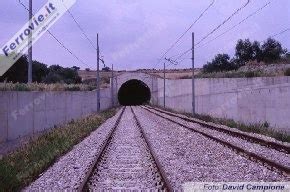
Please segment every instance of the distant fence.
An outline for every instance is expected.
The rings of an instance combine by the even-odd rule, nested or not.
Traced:
[[[44,131],[58,125],[66,123],[72,120],[86,116],[96,111],[97,107],[97,95],[95,91],[80,91],[72,92],[68,91],[58,92],[27,92],[3,91],[0,94],[0,143],[16,139],[23,136],[27,136]],[[111,93],[110,89],[101,89],[101,110],[109,109],[112,105],[111,100]]]
[[[195,91],[196,93],[196,112],[200,114],[207,114],[215,117],[228,118],[247,123],[261,123],[268,122],[272,126],[280,130],[290,132],[290,77],[263,77],[259,78],[225,78],[203,79],[197,79]],[[192,102],[191,79],[184,79],[182,80],[167,80],[166,87],[166,107],[185,112],[192,112]],[[158,79],[158,105],[162,106],[163,102],[163,83],[162,79]]]

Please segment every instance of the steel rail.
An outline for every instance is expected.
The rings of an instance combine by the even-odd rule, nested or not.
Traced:
[[[118,126],[125,110],[126,108],[127,107],[123,107],[122,111],[118,117],[112,129],[103,143],[102,143],[100,152],[99,152],[86,175],[83,181],[80,186],[80,187],[76,190],[80,192],[84,191],[88,191],[85,189],[86,183],[87,185],[88,180],[92,174],[95,167],[97,163],[98,162],[99,162],[102,156],[102,155],[109,144],[111,139],[112,139],[113,135],[113,134]]]
[[[188,122],[195,123],[199,124],[207,128],[208,128],[221,132],[223,132],[230,135],[241,138],[242,139],[268,147],[284,153],[290,154],[290,147],[282,144],[271,141],[268,141],[264,139],[253,136],[247,134],[242,132],[238,132],[221,127],[199,120],[187,117],[183,117],[179,115],[169,112],[155,108],[150,106],[146,106],[146,107],[159,112],[175,117],[179,118]]]
[[[166,174],[160,162],[157,157],[156,153],[154,151],[151,143],[148,137],[144,131],[144,129],[141,124],[134,111],[132,107],[131,106],[131,110],[133,114],[135,120],[144,138],[150,153],[154,160],[156,164],[158,170],[161,176],[163,181],[164,181],[166,190],[170,192],[173,192],[174,190],[166,176]]]
[[[175,121],[167,117],[165,117],[159,114],[148,109],[149,108],[141,107],[144,109],[153,114],[169,121],[180,126],[185,128],[189,130],[200,134],[217,142],[223,145],[232,149],[239,154],[244,155],[242,156],[248,157],[249,160],[256,162],[260,162],[264,166],[271,170],[279,172],[283,175],[287,177],[289,177],[290,175],[290,168],[281,164],[268,159],[264,157],[258,155],[254,153],[248,151],[231,143],[215,137],[211,135],[198,130],[192,128]]]
[[[87,189],[87,183],[89,179],[92,175],[94,170],[96,169],[98,162],[100,162],[102,157],[113,138],[116,130],[120,122],[126,107],[123,107],[121,114],[120,114],[115,123],[114,126],[104,141],[101,146],[102,146],[100,151],[96,157],[90,168],[77,191],[89,191],[89,189]],[[146,136],[143,131],[142,127],[141,127],[137,118],[131,106],[131,111],[133,115],[137,125],[142,135],[149,150],[149,152],[152,157],[152,162],[156,164],[157,169],[161,177],[161,182],[162,180],[161,186],[163,183],[164,191],[173,191],[168,181],[164,176],[164,172],[161,168],[160,164],[158,160],[152,151],[148,142],[148,140]]]

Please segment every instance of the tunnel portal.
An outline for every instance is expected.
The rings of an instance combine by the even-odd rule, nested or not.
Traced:
[[[120,104],[124,106],[131,106],[142,105],[150,102],[151,96],[150,88],[143,82],[139,80],[134,79],[126,82],[121,86],[118,92],[118,99]]]

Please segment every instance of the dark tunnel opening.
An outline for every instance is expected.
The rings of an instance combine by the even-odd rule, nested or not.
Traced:
[[[124,106],[131,106],[142,105],[150,102],[151,96],[150,88],[143,82],[139,80],[135,80],[134,78],[134,80],[130,80],[124,83],[121,87],[118,92],[118,99],[120,104]]]

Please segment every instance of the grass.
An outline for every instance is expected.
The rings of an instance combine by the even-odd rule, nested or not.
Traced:
[[[80,142],[99,126],[107,119],[115,115],[117,109],[112,109],[99,114],[95,114],[83,119],[73,121],[63,126],[58,127],[32,140],[26,145],[14,152],[1,158],[0,163],[0,191],[18,191],[32,182],[44,171],[60,157],[72,149],[73,146]]]
[[[265,74],[261,73],[263,72],[255,71],[244,72],[236,71],[228,71],[226,72],[221,72],[205,73],[201,72],[201,73],[195,75],[195,78],[251,78],[256,77],[269,76],[271,75]],[[178,76],[177,75],[175,79],[191,79],[192,77],[192,75],[190,74],[182,74]]]
[[[199,114],[195,114],[194,118],[202,120],[208,122],[210,122],[227,126],[231,128],[236,128],[244,132],[255,133],[271,137],[283,142],[289,142],[290,144],[290,135],[285,132],[283,132],[277,131],[270,127],[269,123],[265,122],[260,124],[247,124],[240,122],[238,122],[232,119],[220,118],[215,118],[208,115]],[[186,113],[180,113],[175,111],[171,109],[159,107],[165,110],[185,115],[188,117],[193,117],[192,114]],[[157,107],[159,106],[154,106]]]
[[[30,84],[18,83],[0,83],[0,91],[91,91],[97,88],[95,87],[97,86],[82,84],[59,84],[61,83],[54,84],[50,84],[34,83]]]
[[[193,117],[209,122],[213,122],[213,123],[225,125],[231,128],[236,128],[242,131],[247,132],[260,134],[275,138],[276,139],[280,141],[286,142],[290,142],[290,135],[286,133],[277,131],[272,128],[270,128],[270,126],[268,122],[266,122],[259,124],[246,124],[241,122],[237,122],[232,119],[218,118],[214,118],[210,116],[206,115],[203,115],[197,114]]]
[[[196,74],[196,78],[247,78],[260,77],[264,77],[269,76],[267,77],[275,76],[273,75],[265,74],[260,71],[249,71],[245,72],[237,71],[228,71],[226,72],[221,72],[205,73],[201,73],[197,75]]]

